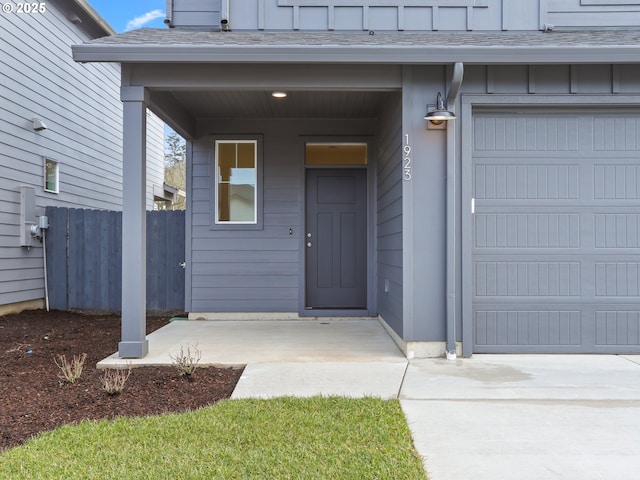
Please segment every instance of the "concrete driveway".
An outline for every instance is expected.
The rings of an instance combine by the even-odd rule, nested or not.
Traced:
[[[401,390],[400,401],[414,436],[415,445],[424,459],[430,480],[467,479],[482,480],[519,479],[601,479],[630,480],[640,478],[640,356],[523,355],[477,355],[472,358],[450,362],[443,359],[415,360],[409,364]]]
[[[412,432],[417,450],[423,457],[430,480],[514,480],[577,479],[635,480],[640,478],[640,356],[587,355],[477,355],[470,359],[424,359],[407,361],[378,321],[369,319],[320,319],[296,321],[178,321],[149,334],[150,352],[146,358],[129,362],[113,356],[100,362],[99,366],[171,364],[171,353],[176,354],[181,345],[198,345],[202,352],[202,363],[216,365],[247,365],[233,394],[233,398],[324,395],[371,396],[399,398]]]

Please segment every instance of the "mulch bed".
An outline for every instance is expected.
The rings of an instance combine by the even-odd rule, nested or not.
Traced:
[[[120,338],[120,317],[113,315],[87,315],[59,311],[49,312],[38,310],[0,317],[0,444],[0,450],[22,444],[37,433],[55,428],[64,424],[75,423],[88,419],[94,420],[128,416],[142,416],[190,410],[208,405],[230,396],[241,374],[241,369],[203,367],[196,370],[191,379],[181,376],[175,366],[133,368],[121,394],[110,396],[103,390],[100,378],[105,371],[96,369],[96,363],[115,352]],[[88,355],[81,378],[73,384],[62,382],[59,377],[61,372],[54,360],[59,355],[65,355],[68,360],[84,353]],[[168,323],[169,317],[151,317],[146,320],[148,333]]]

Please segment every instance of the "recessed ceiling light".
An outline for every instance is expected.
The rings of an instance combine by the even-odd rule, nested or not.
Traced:
[[[276,91],[271,93],[274,98],[286,98],[288,93],[280,91]]]

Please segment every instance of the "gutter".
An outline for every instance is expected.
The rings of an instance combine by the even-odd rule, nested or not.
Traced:
[[[638,63],[640,59],[640,45],[621,45],[566,47],[522,46],[442,46],[346,45],[244,45],[236,44],[198,45],[87,43],[72,46],[73,59],[78,62],[163,63],[296,63],[300,64],[321,63],[416,64],[446,64],[461,62],[472,65],[503,64],[610,64]]]
[[[77,7],[81,9],[91,20],[99,29],[103,31],[105,35],[115,35],[116,33],[114,29],[104,20],[88,2],[87,0],[73,0]]]
[[[456,334],[456,295],[457,263],[456,259],[457,247],[457,236],[456,227],[457,221],[456,210],[456,200],[457,196],[456,187],[457,180],[456,175],[457,158],[456,153],[456,142],[457,122],[455,119],[452,128],[447,128],[446,169],[447,186],[446,191],[446,269],[446,359],[455,360],[457,355]],[[455,114],[455,105],[458,99],[459,90],[463,80],[464,66],[462,62],[456,62],[453,67],[453,71],[447,98],[447,108]]]

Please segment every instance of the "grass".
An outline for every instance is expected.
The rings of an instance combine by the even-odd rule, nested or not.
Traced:
[[[139,479],[355,479],[426,479],[420,458],[415,451],[405,419],[397,400],[387,401],[373,398],[349,399],[338,397],[314,397],[309,399],[285,398],[266,400],[229,400],[191,412],[143,418],[123,418],[111,421],[86,422],[73,426],[66,426],[38,436],[23,445],[0,454],[0,479],[95,479],[116,478]]]

